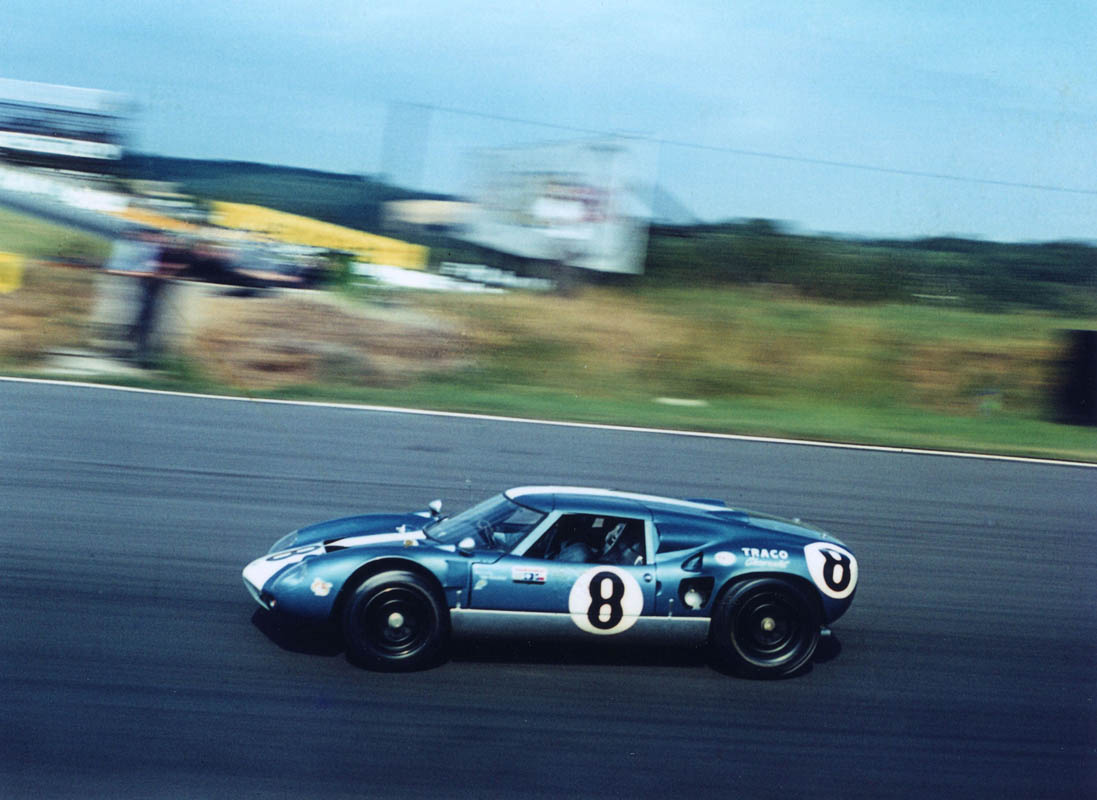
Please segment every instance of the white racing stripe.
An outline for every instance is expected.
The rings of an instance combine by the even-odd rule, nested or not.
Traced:
[[[283,569],[302,560],[307,556],[319,554],[324,552],[324,547],[322,543],[318,543],[271,554],[255,560],[245,567],[242,574],[244,579],[258,590],[261,590],[268,580]]]
[[[509,498],[513,499],[532,494],[570,494],[632,500],[643,503],[652,502],[679,507],[699,510],[729,512],[738,510],[728,506],[705,503],[646,494],[598,488],[571,486],[547,486],[526,486],[509,489],[503,493]]]
[[[347,537],[329,542],[329,546],[336,547],[349,547],[409,541],[418,541],[425,538],[425,533],[419,529],[414,531],[398,532]]]
[[[323,541],[313,544],[305,545],[274,553],[255,560],[247,565],[243,571],[243,578],[258,590],[262,590],[263,586],[278,572],[311,556],[320,555],[327,551]],[[347,537],[342,539],[331,541],[327,546],[340,547],[352,547],[366,545],[374,545],[399,542],[417,542],[425,537],[424,531],[408,531]]]

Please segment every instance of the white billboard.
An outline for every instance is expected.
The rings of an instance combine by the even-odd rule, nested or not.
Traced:
[[[89,141],[61,137],[0,130],[0,149],[19,150],[36,153],[94,159],[121,159],[122,149],[119,145],[107,142]]]
[[[482,150],[474,154],[475,185],[470,193],[476,205],[468,216],[464,239],[506,253],[604,272],[638,274],[643,270],[651,196],[651,171],[638,145],[630,140],[601,140]]]
[[[0,78],[0,151],[34,156],[106,161],[118,161],[121,157],[132,104],[124,95],[113,92]]]

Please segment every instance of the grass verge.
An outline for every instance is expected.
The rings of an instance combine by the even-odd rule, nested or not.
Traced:
[[[212,299],[193,341],[159,370],[137,377],[79,378],[131,386],[243,396],[335,401],[595,423],[1055,458],[1097,462],[1097,429],[1050,423],[1048,405],[1064,329],[1094,327],[1095,320],[1034,313],[990,314],[935,307],[894,304],[850,306],[806,300],[771,289],[587,289],[571,297],[518,293],[479,296],[396,292],[302,298]],[[8,374],[54,376],[44,355],[53,347],[86,345],[88,314],[96,296],[93,273],[29,262],[23,288],[0,298],[0,369]],[[0,249],[46,258],[58,251],[56,228],[0,212]],[[103,249],[93,236],[68,245],[90,260]]]

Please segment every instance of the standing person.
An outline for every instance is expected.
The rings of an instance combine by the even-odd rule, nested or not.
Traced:
[[[166,234],[157,231],[140,234],[140,238],[154,248],[154,254],[147,264],[147,271],[141,279],[140,306],[130,334],[133,345],[133,357],[141,367],[152,367],[156,360],[155,333],[162,295],[171,279],[185,269],[188,261],[186,250],[170,246],[170,241]]]

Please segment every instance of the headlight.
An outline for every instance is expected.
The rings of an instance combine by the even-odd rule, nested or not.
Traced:
[[[292,587],[297,586],[305,580],[305,573],[308,567],[306,559],[292,565],[280,573],[276,579],[278,583]]]

